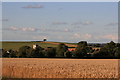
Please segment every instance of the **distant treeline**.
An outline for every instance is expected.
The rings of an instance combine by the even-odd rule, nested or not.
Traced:
[[[68,49],[71,47],[69,47],[63,43],[60,43],[57,47],[53,47],[43,48],[39,45],[34,45],[34,48],[30,48],[32,47],[25,45],[27,46],[23,46],[18,49],[20,50],[15,51],[11,49],[9,50],[1,49],[3,59],[4,58],[120,58],[120,43],[115,43],[112,41],[108,43],[104,44],[89,44],[85,41],[80,41],[82,42],[77,43],[77,47],[75,47],[75,49],[71,51]],[[92,47],[98,47],[101,49],[95,49]],[[71,48],[73,48],[72,46]]]

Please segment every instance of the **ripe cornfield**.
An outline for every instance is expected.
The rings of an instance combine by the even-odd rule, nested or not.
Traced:
[[[2,61],[2,76],[8,78],[118,78],[118,59],[65,59],[47,58],[3,58]]]

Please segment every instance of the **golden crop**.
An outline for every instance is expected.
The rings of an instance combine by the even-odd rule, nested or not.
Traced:
[[[117,78],[118,76],[118,60],[116,59],[51,59],[43,58],[45,59],[37,58],[3,58],[2,69],[2,75],[3,77],[16,78]]]

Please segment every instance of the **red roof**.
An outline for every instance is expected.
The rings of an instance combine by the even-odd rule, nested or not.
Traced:
[[[67,50],[71,51],[74,51],[76,49],[74,48],[72,48]]]

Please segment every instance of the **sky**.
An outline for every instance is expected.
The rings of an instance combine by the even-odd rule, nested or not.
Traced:
[[[2,5],[2,40],[5,41],[17,41],[38,40],[42,41],[45,37],[47,40],[47,41],[66,42],[73,42],[71,43],[82,41],[86,41],[90,43],[94,43],[98,42],[101,43],[113,41],[117,42],[118,40],[118,3],[116,2],[3,2]]]

